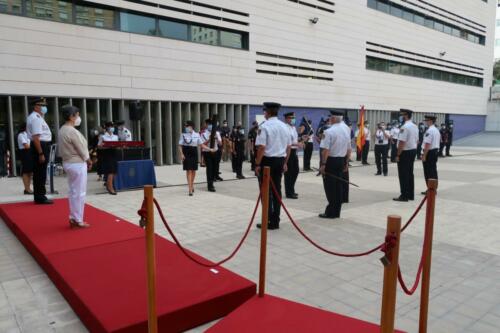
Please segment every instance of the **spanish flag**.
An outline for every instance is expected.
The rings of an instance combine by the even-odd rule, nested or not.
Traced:
[[[358,136],[356,140],[357,150],[362,151],[366,141],[364,129],[365,115],[365,109],[364,105],[362,105],[360,110],[358,126]]]

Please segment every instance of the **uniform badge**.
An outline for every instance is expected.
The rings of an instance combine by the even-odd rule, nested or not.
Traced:
[[[261,129],[258,130],[258,135],[262,134],[261,133]]]
[[[426,133],[425,135],[427,138],[430,134],[431,133]]]
[[[400,132],[403,133],[404,131],[404,129],[400,129]]]

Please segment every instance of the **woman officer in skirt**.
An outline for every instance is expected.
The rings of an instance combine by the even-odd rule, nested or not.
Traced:
[[[201,137],[198,133],[194,131],[194,124],[191,120],[187,120],[184,126],[184,133],[181,134],[179,141],[179,150],[181,158],[183,162],[183,170],[185,170],[188,183],[189,191],[189,196],[192,196],[194,191],[194,181],[196,173],[198,169],[198,149],[202,142]]]

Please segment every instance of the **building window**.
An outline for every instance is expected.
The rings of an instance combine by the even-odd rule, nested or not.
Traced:
[[[156,22],[155,18],[148,16],[141,15],[124,12],[120,12],[120,27],[122,31],[142,34],[149,35],[156,35]]]
[[[85,25],[102,28],[113,29],[115,26],[115,13],[113,10],[90,7],[91,6],[76,5],[75,9],[76,13],[75,15],[76,19],[76,24]]]
[[[402,18],[408,21],[412,21],[417,24],[422,25],[435,30],[449,34],[477,44],[485,45],[485,36],[477,34],[477,33],[463,29],[459,27],[451,26],[447,23],[438,19],[421,13],[388,0],[367,0],[367,5],[368,7],[391,15],[397,17]],[[497,26],[499,26],[499,20],[497,20]]]
[[[188,40],[188,25],[184,23],[160,19],[159,22],[159,32],[160,36],[165,37],[183,40]]]
[[[415,65],[406,64],[394,61],[370,56],[366,56],[366,69],[402,75],[434,80],[439,81],[443,81],[465,85],[480,87],[483,87],[483,79],[481,78],[434,69]]]
[[[29,17],[37,18],[61,22],[68,23],[72,22],[72,3],[64,1],[50,0],[26,0],[26,12]]]
[[[211,28],[198,26],[191,26],[191,41],[192,41],[205,44],[215,45],[219,45],[218,35],[216,30]],[[210,32],[213,32],[213,36],[210,36]]]
[[[21,14],[22,12],[22,0],[0,0],[0,12],[10,13],[15,14]]]
[[[241,33],[224,31],[221,31],[220,36],[221,46],[229,47],[234,48],[242,48],[244,47],[243,42],[243,37]]]

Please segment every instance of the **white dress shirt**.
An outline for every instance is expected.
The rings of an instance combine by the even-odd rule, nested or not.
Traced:
[[[287,148],[292,145],[292,143],[289,126],[282,122],[276,117],[271,117],[262,124],[259,129],[255,144],[257,146],[265,146],[265,151],[264,156],[269,157],[286,157],[287,153]]]
[[[195,147],[202,144],[203,143],[200,134],[194,131],[193,132],[187,133],[182,133],[180,136],[179,141],[179,145]]]
[[[298,133],[295,126],[288,124],[287,123],[287,127],[289,128],[290,135],[291,137],[292,146],[291,144],[291,149],[297,149],[298,147]]]
[[[441,136],[440,132],[436,127],[435,125],[431,125],[427,130],[425,134],[424,135],[423,144],[430,144],[430,150],[435,149],[439,149],[440,147]]]
[[[44,119],[44,117],[37,112],[33,111],[27,118],[27,129],[26,131],[30,140],[32,140],[34,135],[40,135],[40,141],[45,142],[52,142],[52,135],[49,127]]]
[[[403,151],[413,150],[417,148],[418,142],[418,128],[416,124],[415,124],[410,120],[409,120],[405,122],[405,124],[401,127],[398,139],[399,142],[404,142],[405,144]]]
[[[390,136],[390,132],[386,130],[378,129],[377,130],[375,133],[375,145],[387,145],[388,143],[388,139]],[[386,136],[387,134],[387,138]],[[383,142],[380,142],[381,141]]]
[[[26,131],[20,132],[17,138],[18,146],[19,150],[27,149],[24,146],[24,144],[26,144],[30,145],[30,141],[31,142]]]
[[[207,130],[205,130],[201,135],[201,142],[207,146],[209,146],[210,142],[210,138],[211,132]],[[218,150],[218,146],[222,144],[222,139],[220,133],[217,131],[216,130],[214,146],[213,148],[216,152]],[[210,152],[210,149],[202,148],[202,151],[205,152]]]
[[[340,122],[331,126],[328,130],[324,131],[324,137],[320,145],[321,148],[329,150],[329,157],[345,157],[350,147],[350,132],[348,135]]]

